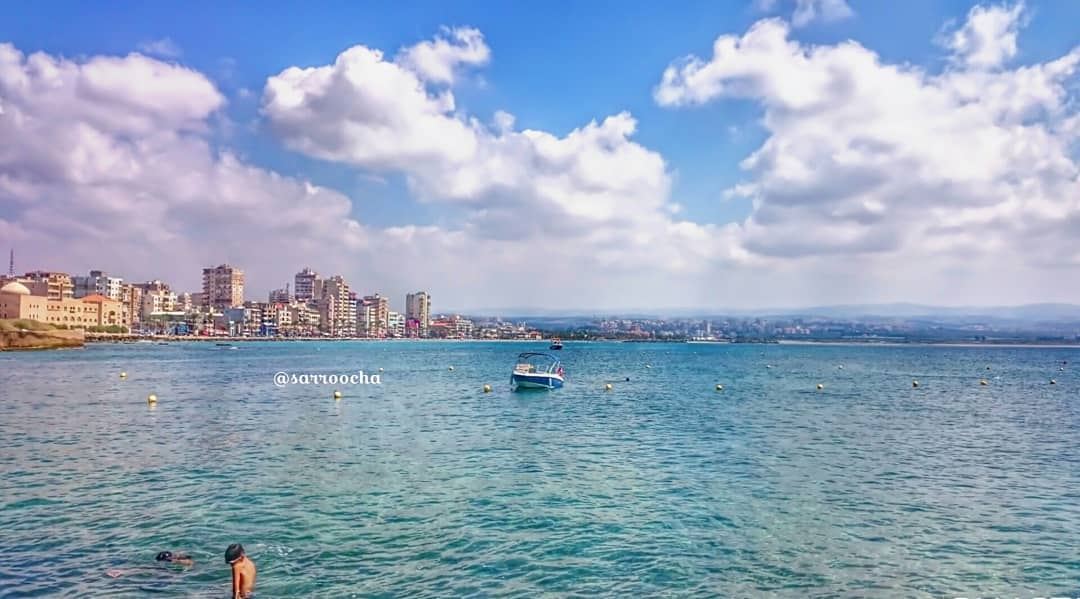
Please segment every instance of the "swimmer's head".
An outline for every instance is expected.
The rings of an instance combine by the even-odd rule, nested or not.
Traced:
[[[164,551],[159,553],[156,557],[156,561],[172,561],[174,555],[169,551]]]
[[[226,563],[231,564],[235,562],[244,556],[244,550],[241,544],[235,543],[226,548],[225,559]]]

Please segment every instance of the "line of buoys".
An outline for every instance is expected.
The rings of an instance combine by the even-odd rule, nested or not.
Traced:
[[[607,391],[611,391],[613,389],[613,385],[611,383],[607,383],[604,388],[606,392]]]
[[[715,387],[716,391],[722,391],[724,388],[722,384],[717,384]]]
[[[912,383],[913,388],[918,388],[919,386],[919,381],[917,380],[913,380]]]
[[[333,398],[336,400],[340,400],[343,396],[341,392],[337,390],[336,389],[333,393]]]
[[[485,384],[482,389],[484,393],[489,393],[493,390],[490,384]]]
[[[149,394],[147,398],[147,403],[151,405],[153,405],[157,403],[157,396],[154,394]]]

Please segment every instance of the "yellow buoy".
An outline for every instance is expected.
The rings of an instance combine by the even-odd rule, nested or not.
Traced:
[[[157,399],[156,395],[152,394],[150,394],[147,398],[148,405],[149,404],[155,404],[157,403]]]
[[[988,383],[985,379],[981,379],[983,380],[980,380],[980,385],[983,386],[987,386],[988,384]]]
[[[126,378],[127,376],[126,372],[121,372],[119,376],[120,376],[121,380],[122,379]]]
[[[716,391],[722,391],[724,387],[723,386],[722,384],[717,384],[715,387]]]
[[[613,385],[609,383],[605,384],[605,389],[606,391],[610,391],[613,389]]]
[[[820,390],[824,389],[824,385],[819,383],[818,385],[817,383],[817,389]]]
[[[339,391],[335,390],[333,393],[333,398],[336,400],[340,400],[342,397],[342,393]]]
[[[917,380],[913,380],[912,384],[913,388],[917,388],[919,387],[919,383]]]
[[[491,385],[487,384],[486,383],[483,387],[483,392],[485,393],[489,393],[493,390],[492,389]]]

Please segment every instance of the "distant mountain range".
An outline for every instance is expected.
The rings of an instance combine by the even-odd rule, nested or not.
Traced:
[[[1080,322],[1080,305],[1055,303],[1028,304],[1019,306],[963,307],[934,306],[910,303],[888,303],[821,306],[800,308],[742,309],[676,309],[605,311],[573,310],[550,310],[531,308],[467,310],[459,312],[476,317],[498,317],[510,321],[537,319],[573,320],[607,318],[662,319],[685,318],[718,319],[726,317],[751,318],[825,318],[841,320],[893,319],[961,322],[984,321],[1023,322]]]

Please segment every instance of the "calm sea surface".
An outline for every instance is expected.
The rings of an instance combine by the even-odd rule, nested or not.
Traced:
[[[83,350],[0,354],[0,596],[227,597],[229,574],[222,556],[228,543],[242,542],[259,567],[257,591],[260,597],[645,596],[1080,596],[1080,393],[1080,349],[1056,349],[569,343],[561,353],[569,377],[565,389],[512,394],[507,384],[516,353],[547,345],[506,343],[310,342],[241,344],[233,351],[207,343],[96,345]],[[381,386],[274,386],[273,373],[375,373],[383,367]],[[191,571],[156,566],[153,556],[161,550],[186,551],[198,562]],[[153,409],[144,401],[150,392],[160,399]]]

